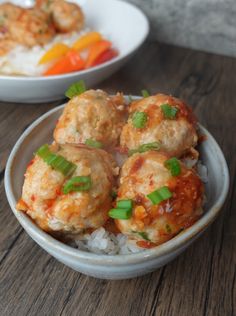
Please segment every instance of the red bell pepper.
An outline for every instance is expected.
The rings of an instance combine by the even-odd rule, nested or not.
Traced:
[[[102,53],[94,62],[92,66],[100,65],[101,64],[112,59],[117,56],[118,56],[118,52],[114,49],[110,48],[112,49],[109,49]]]

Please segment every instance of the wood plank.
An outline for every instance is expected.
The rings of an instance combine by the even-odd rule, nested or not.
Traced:
[[[52,258],[37,246],[22,230],[10,210],[6,200],[1,179],[0,190],[1,219],[0,224],[0,283],[0,315],[80,315],[119,316],[138,315],[142,316],[203,315],[212,316],[221,315],[236,316],[236,284],[235,280],[236,262],[236,237],[235,230],[236,214],[234,206],[236,202],[236,160],[235,156],[236,140],[236,113],[234,101],[234,92],[236,81],[234,74],[236,69],[236,59],[213,55],[156,43],[146,43],[127,65],[109,79],[97,86],[113,93],[117,91],[117,87],[126,94],[139,94],[142,88],[147,88],[151,93],[158,92],[169,93],[184,99],[192,105],[200,120],[216,138],[225,153],[232,178],[231,189],[224,209],[220,216],[207,232],[183,254],[165,267],[146,276],[130,280],[118,281],[99,280],[81,275],[66,267]],[[2,109],[0,116],[0,132],[2,136],[9,129],[9,135],[0,141],[1,163],[0,176],[11,148],[27,124],[54,105],[0,105]]]
[[[26,104],[16,104],[6,103],[0,102],[1,111],[0,112],[0,134],[3,138],[0,143],[0,171],[4,170],[7,159],[13,146],[17,140],[21,135],[26,128],[36,119],[44,113],[52,108],[57,105],[61,104],[64,101],[58,101],[51,104],[36,104],[32,105]]]

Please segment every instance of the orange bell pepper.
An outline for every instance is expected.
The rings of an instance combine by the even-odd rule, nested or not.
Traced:
[[[78,51],[79,51],[83,50],[87,48],[91,45],[103,39],[100,33],[96,32],[90,32],[82,36],[72,45],[72,48]]]
[[[55,59],[57,59],[65,55],[70,49],[68,46],[63,43],[56,43],[42,56],[38,64],[43,64],[51,61]]]
[[[92,67],[97,58],[103,53],[107,50],[111,48],[112,45],[111,42],[110,42],[106,40],[102,40],[90,46],[89,48],[87,60],[85,62],[85,68],[87,68]]]
[[[85,64],[83,60],[78,52],[74,50],[69,50],[66,55],[59,60],[46,71],[43,75],[46,76],[62,74],[77,71],[83,69]]]

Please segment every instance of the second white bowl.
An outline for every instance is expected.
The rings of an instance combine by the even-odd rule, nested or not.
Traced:
[[[73,0],[81,5],[85,15],[87,27],[100,32],[108,39],[112,42],[119,52],[119,56],[101,65],[85,70],[67,74],[48,77],[38,77],[4,76],[0,75],[0,101],[16,102],[21,103],[35,103],[46,102],[60,99],[64,97],[64,93],[71,84],[81,79],[85,81],[87,87],[90,87],[105,79],[111,75],[121,67],[141,45],[147,37],[149,30],[149,24],[147,19],[141,10],[130,4],[119,0],[91,0],[87,1]],[[16,1],[22,5],[27,5],[28,0]]]

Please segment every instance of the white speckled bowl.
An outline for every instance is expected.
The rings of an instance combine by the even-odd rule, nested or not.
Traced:
[[[7,163],[5,175],[5,188],[8,200],[12,210],[20,223],[26,231],[40,246],[57,259],[75,270],[94,277],[106,279],[123,279],[136,277],[150,272],[166,264],[187,248],[213,221],[219,213],[227,194],[229,186],[229,177],[227,165],[223,154],[217,143],[208,131],[200,125],[200,131],[207,136],[207,140],[202,143],[200,147],[201,159],[208,169],[208,174],[209,180],[206,186],[206,193],[208,201],[205,207],[205,212],[201,219],[192,226],[181,233],[169,241],[157,247],[147,250],[143,253],[127,255],[99,255],[78,250],[66,245],[50,236],[35,225],[24,213],[20,212],[15,209],[16,201],[20,198],[24,177],[24,171],[28,163],[31,159],[34,151],[44,143],[52,141],[52,133],[56,122],[62,111],[63,105],[48,112],[35,121],[23,134],[17,142],[11,153]]]
[[[95,67],[86,70],[60,75],[44,77],[42,76],[36,77],[8,76],[0,75],[0,101],[24,103],[32,103],[47,102],[64,98],[64,93],[70,85],[76,81],[84,80],[87,87],[91,87],[112,75],[116,71],[125,64],[135,51],[137,50],[147,37],[149,30],[149,24],[147,19],[140,9],[129,3],[119,0],[71,0],[80,4],[84,12],[86,19],[86,25],[91,29],[99,31],[108,39],[109,39],[118,50],[119,54],[116,58]],[[11,0],[17,4],[28,6],[32,4],[32,0]]]

